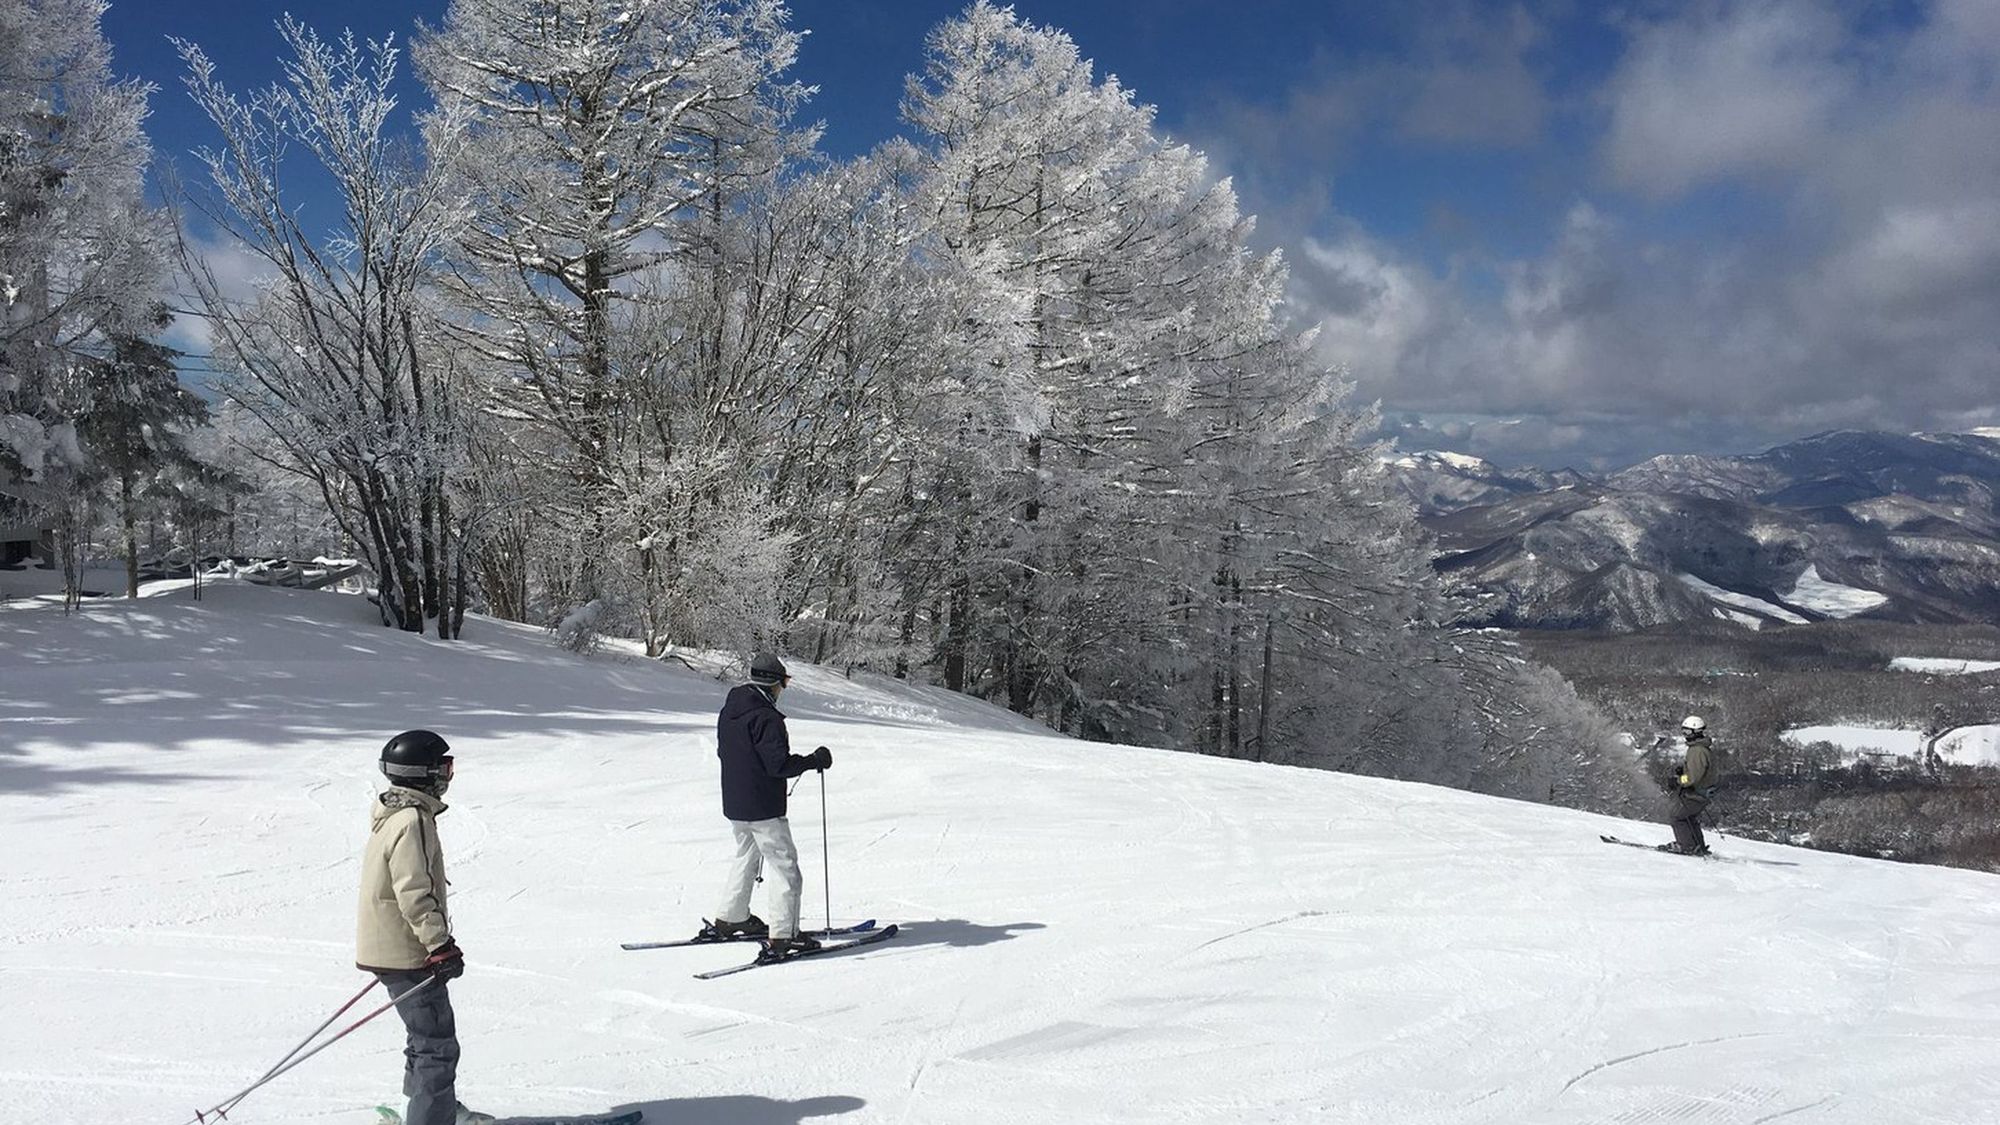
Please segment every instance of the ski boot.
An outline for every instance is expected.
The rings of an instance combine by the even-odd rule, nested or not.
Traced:
[[[742,921],[705,920],[703,926],[696,936],[695,941],[727,941],[742,937],[764,937],[768,932],[768,925],[754,914],[750,914]]]
[[[767,938],[758,957],[759,962],[776,961],[821,949],[821,942],[810,936],[798,935],[788,938]]]
[[[497,1119],[494,1115],[473,1111],[461,1103],[456,1103],[455,1120],[455,1125],[492,1125]]]

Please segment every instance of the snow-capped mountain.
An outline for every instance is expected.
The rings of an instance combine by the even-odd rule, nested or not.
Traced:
[[[1748,457],[1662,456],[1598,480],[1500,496],[1481,505],[1427,504],[1424,520],[1439,538],[1438,569],[1485,593],[1486,615],[1493,622],[1524,627],[1629,629],[1697,619],[1720,619],[1752,627],[1862,615],[1909,621],[2000,622],[2000,439],[1977,434],[1902,435],[1842,432],[1823,434]]]
[[[1385,463],[1392,480],[1425,513],[1441,513],[1501,502],[1509,498],[1587,481],[1587,476],[1570,469],[1548,471],[1531,468],[1505,471],[1476,456],[1437,450],[1394,453]]]
[[[1710,837],[1722,860],[1701,861],[1599,843],[1599,832],[1655,843],[1668,828],[1422,785],[1066,739],[960,695],[799,664],[783,701],[795,747],[833,746],[834,770],[805,780],[789,807],[807,876],[806,917],[861,918],[902,923],[896,939],[863,950],[702,982],[692,974],[747,959],[740,946],[621,952],[619,942],[687,935],[715,905],[731,845],[716,793],[715,708],[731,681],[637,657],[568,655],[541,630],[476,619],[454,644],[380,628],[361,598],[221,583],[196,604],[179,594],[95,603],[69,618],[46,599],[0,605],[0,828],[9,919],[0,949],[0,1117],[12,1122],[178,1123],[252,1081],[367,980],[353,968],[354,899],[379,746],[390,732],[423,725],[450,738],[458,766],[440,829],[466,974],[450,986],[464,1051],[456,1093],[503,1119],[641,1109],[648,1124],[1001,1125],[1714,1122],[1999,1121],[1996,877]],[[371,1125],[399,1097],[403,1030],[386,1014],[228,1111],[231,1125]]]
[[[1898,434],[1836,430],[1744,457],[1670,456],[1655,458],[1610,476],[1606,482],[1619,489],[1682,493],[1759,502],[1786,508],[1821,507],[1890,496],[1961,505],[1992,514],[2000,481],[2000,439],[1972,434]]]

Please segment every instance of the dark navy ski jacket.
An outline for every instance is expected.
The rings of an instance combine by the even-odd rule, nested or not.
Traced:
[[[812,759],[790,753],[785,718],[764,690],[746,683],[731,690],[720,713],[717,726],[724,817],[734,821],[754,821],[784,817],[787,810],[785,779],[796,777],[812,767]]]

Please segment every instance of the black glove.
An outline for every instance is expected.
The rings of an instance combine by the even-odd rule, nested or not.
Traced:
[[[809,756],[809,760],[812,764],[811,768],[822,771],[829,769],[832,764],[832,756],[829,748],[821,745]]]
[[[462,951],[453,939],[448,938],[445,944],[432,951],[425,961],[425,967],[430,968],[434,977],[443,981],[455,979],[463,975],[465,967]]]

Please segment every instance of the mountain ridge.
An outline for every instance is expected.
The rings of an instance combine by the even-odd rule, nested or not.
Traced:
[[[1419,507],[1419,518],[1437,539],[1436,568],[1475,597],[1477,622],[1523,628],[1630,630],[1713,618],[1750,628],[1859,616],[1917,622],[2000,623],[2000,437],[1983,434],[1899,434],[1832,430],[1748,456],[1663,455],[1598,478],[1569,471],[1499,470],[1475,458],[1411,455],[1385,461],[1385,470]]]

